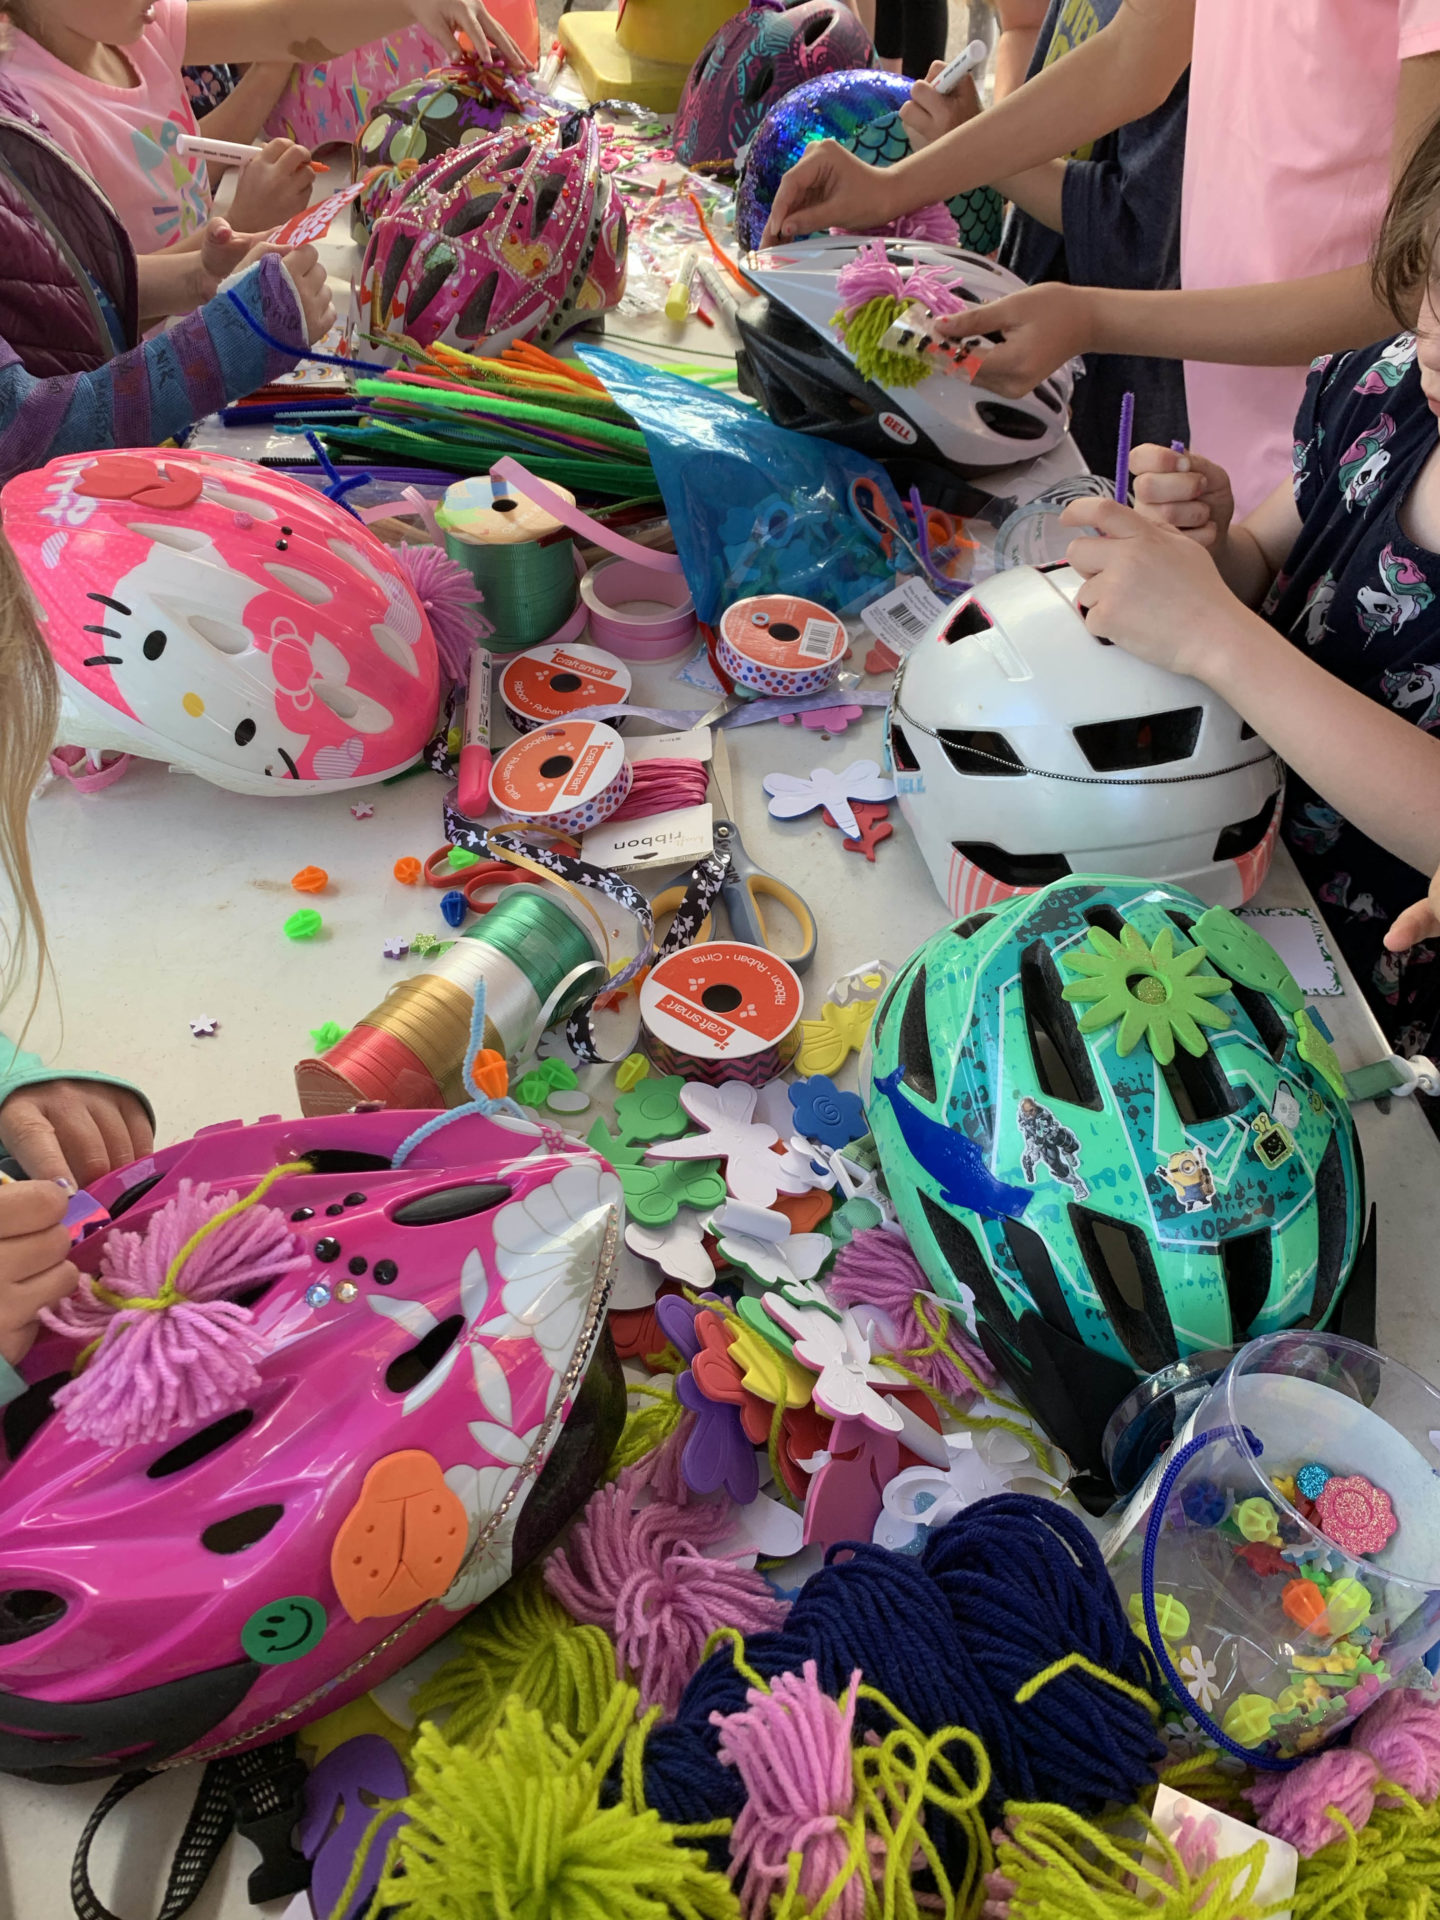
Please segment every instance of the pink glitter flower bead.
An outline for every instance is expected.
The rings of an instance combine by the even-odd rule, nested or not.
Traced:
[[[1334,1476],[1326,1483],[1315,1504],[1318,1523],[1327,1537],[1354,1556],[1379,1553],[1399,1527],[1389,1496],[1361,1475]]]

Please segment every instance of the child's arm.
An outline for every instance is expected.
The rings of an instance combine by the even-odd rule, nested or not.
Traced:
[[[13,1371],[28,1352],[38,1332],[38,1313],[68,1296],[78,1283],[78,1270],[69,1262],[70,1234],[62,1223],[69,1196],[57,1184],[44,1181],[12,1183],[0,1187],[0,1404],[7,1404],[24,1391],[24,1381]]]
[[[207,136],[240,142],[253,142],[284,91],[294,70],[294,62],[290,60],[256,62],[249,67],[228,97],[205,114],[203,131]]]
[[[1063,516],[1068,525],[1092,527],[1108,537],[1073,541],[1066,558],[1085,577],[1078,601],[1091,631],[1162,667],[1203,681],[1229,702],[1283,760],[1362,832],[1423,872],[1440,865],[1440,741],[1329,674],[1234,598],[1204,550],[1173,527],[1161,525],[1114,501],[1090,499],[1071,503]]]
[[[1111,24],[992,108],[888,169],[874,169],[832,141],[814,142],[781,181],[762,242],[763,246],[836,226],[864,232],[918,208],[1050,162],[1156,109],[1167,97],[1189,61],[1194,0],[1125,0]]]
[[[1000,30],[993,54],[993,99],[996,105],[1024,84],[1048,7],[1048,0],[989,0],[993,11],[997,14]]]
[[[516,45],[477,0],[208,0],[188,8],[184,64],[286,60],[307,65],[322,62],[418,23],[444,45],[453,44],[456,31],[463,31],[483,58],[493,48],[514,71],[523,71],[525,63]]]

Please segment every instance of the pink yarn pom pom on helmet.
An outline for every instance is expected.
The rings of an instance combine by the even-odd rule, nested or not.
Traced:
[[[520,338],[546,346],[618,302],[625,286],[626,231],[623,207],[600,163],[599,132],[591,118],[574,117],[486,135],[423,166],[377,217],[361,270],[361,303],[374,336],[404,336],[424,347],[438,343],[493,356]]]

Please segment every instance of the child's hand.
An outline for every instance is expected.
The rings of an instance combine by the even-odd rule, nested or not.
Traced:
[[[310,166],[311,151],[288,139],[278,138],[269,141],[259,154],[241,167],[231,208],[232,226],[244,232],[269,232],[309,206],[315,178]]]
[[[493,64],[497,58],[517,74],[526,71],[528,65],[515,42],[478,0],[408,0],[409,10],[417,23],[444,45],[454,44],[457,33],[465,33],[482,63]]]
[[[301,306],[308,342],[312,345],[319,340],[336,324],[336,313],[327,275],[314,245],[308,245],[291,251],[283,257],[282,264],[290,278]]]
[[[944,61],[934,61],[931,65],[927,79],[915,81],[909,100],[900,108],[900,118],[910,136],[912,147],[918,149],[932,143],[980,113],[981,104],[973,77],[967,76],[950,95],[940,95],[931,83],[943,69]]]
[[[1384,935],[1384,947],[1393,952],[1403,952],[1422,940],[1440,938],[1440,871],[1431,881],[1427,897],[1404,910],[1396,919]]]
[[[835,227],[862,234],[886,223],[902,209],[892,205],[887,182],[891,171],[868,165],[837,142],[828,139],[810,143],[797,163],[783,176],[759,245],[767,247]]]
[[[69,1197],[58,1185],[42,1180],[0,1186],[0,1357],[15,1367],[27,1354],[38,1332],[37,1313],[69,1295],[78,1283],[78,1270],[69,1262],[70,1236],[62,1221]]]
[[[1234,498],[1228,474],[1215,463],[1195,453],[1181,453],[1155,444],[1147,444],[1134,448],[1130,462],[1136,507],[1143,517],[1171,526],[1217,556],[1225,544],[1234,512]]]
[[[1004,336],[999,343],[985,353],[973,383],[1010,398],[1024,396],[1076,355],[1091,350],[1094,329],[1087,289],[1048,281],[937,322],[936,331],[948,337],[961,338],[975,334]]]
[[[270,252],[279,250],[263,233],[237,233],[227,220],[217,217],[209,221],[203,231],[199,253],[202,273],[210,284],[206,297],[212,297],[219,284],[232,274],[252,264]]]
[[[1241,610],[1207,553],[1180,532],[1109,499],[1087,498],[1070,502],[1060,518],[1068,527],[1091,527],[1108,538],[1078,538],[1068,548],[1066,559],[1084,578],[1076,603],[1093,633],[1158,666],[1204,679],[1209,637],[1228,613]]]
[[[33,1182],[67,1181],[78,1187],[145,1156],[153,1146],[153,1129],[139,1100],[129,1091],[106,1083],[57,1079],[29,1086],[11,1095],[0,1108],[0,1145],[18,1160]]]

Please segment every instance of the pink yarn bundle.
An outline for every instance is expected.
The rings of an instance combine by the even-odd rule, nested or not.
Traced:
[[[566,1549],[555,1552],[545,1566],[545,1583],[555,1599],[581,1623],[600,1626],[613,1638],[622,1664],[634,1674],[644,1702],[672,1715],[713,1631],[727,1625],[746,1635],[778,1628],[788,1610],[759,1575],[725,1557],[707,1558],[702,1551],[729,1536],[735,1520],[730,1502],[676,1508],[658,1501],[636,1512],[631,1503],[637,1486],[631,1469],[594,1494]]]
[[[1440,1796],[1440,1695],[1399,1689],[1385,1695],[1355,1721],[1347,1746],[1334,1748],[1308,1760],[1289,1773],[1262,1775],[1245,1791],[1256,1810],[1259,1828],[1291,1843],[1306,1858],[1344,1835],[1342,1828],[1329,1815],[1332,1809],[1341,1813],[1357,1831],[1368,1823],[1375,1805],[1377,1784],[1386,1781],[1404,1789],[1425,1805]]]
[[[836,287],[842,314],[851,315],[874,299],[889,296],[906,303],[918,303],[939,317],[964,312],[966,303],[949,288],[940,267],[921,267],[906,273],[888,257],[882,240],[870,239],[860,249],[856,258],[836,275]],[[948,240],[953,242],[957,232],[953,221],[942,207],[904,217],[913,223],[929,212],[940,212],[949,224]],[[913,233],[905,237],[935,239],[947,236]]]
[[[399,547],[397,555],[424,610],[434,635],[443,673],[452,683],[464,683],[468,677],[473,646],[494,632],[493,626],[478,610],[483,596],[472,577],[437,545],[406,544]]]
[[[719,1759],[741,1773],[747,1801],[730,1836],[730,1878],[741,1882],[740,1895],[747,1920],[764,1920],[772,1897],[785,1890],[790,1853],[802,1853],[798,1891],[807,1908],[825,1892],[845,1865],[850,1846],[838,1823],[851,1813],[854,1797],[851,1742],[860,1672],[853,1673],[845,1694],[838,1703],[819,1688],[816,1662],[805,1661],[801,1674],[781,1673],[768,1693],[750,1688],[745,1711],[729,1715],[711,1713],[711,1722],[720,1730]],[[838,1920],[864,1920],[866,1884],[862,1876],[850,1875],[826,1910]]]
[[[250,1310],[229,1298],[306,1264],[282,1212],[257,1205],[225,1222],[201,1242],[179,1270],[167,1299],[165,1278],[177,1254],[206,1222],[236,1203],[235,1193],[212,1196],[206,1186],[183,1181],[177,1194],[156,1212],[143,1232],[112,1233],[104,1243],[99,1274],[84,1278],[75,1294],[40,1316],[55,1333],[95,1347],[82,1369],[54,1398],[68,1429],[106,1447],[154,1442],[175,1428],[200,1425],[241,1404],[258,1382],[256,1362],[265,1349]],[[118,1306],[102,1297],[103,1291],[119,1298]],[[167,1303],[126,1306],[126,1301]]]
[[[896,218],[881,230],[890,237],[903,238],[949,246],[959,243],[959,227],[944,203],[933,203]],[[907,298],[919,298],[911,286],[906,288]]]
[[[682,1458],[699,1417],[688,1410],[682,1416],[676,1428],[659,1447],[636,1463],[630,1470],[632,1488],[646,1489],[654,1502],[677,1508],[689,1506],[700,1500],[683,1476]]]
[[[947,1352],[924,1353],[932,1342],[917,1312],[917,1296],[927,1293],[929,1281],[907,1242],[881,1228],[860,1229],[838,1256],[826,1287],[837,1306],[870,1306],[886,1316],[897,1332],[893,1355],[934,1388],[965,1407],[976,1397],[974,1383]],[[986,1388],[994,1385],[996,1375],[987,1357],[961,1326],[957,1309],[950,1307],[946,1339],[951,1350]],[[943,1309],[932,1302],[926,1310],[934,1325]]]

